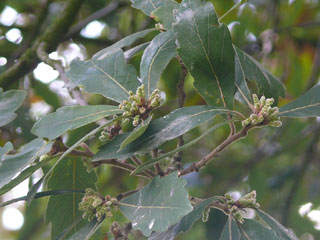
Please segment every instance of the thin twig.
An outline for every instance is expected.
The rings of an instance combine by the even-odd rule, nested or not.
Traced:
[[[131,164],[125,163],[118,161],[115,159],[105,159],[103,160],[90,162],[93,164],[93,167],[97,167],[101,165],[106,164],[122,169],[130,172],[134,171],[136,168],[135,166]],[[144,173],[140,173],[135,175],[143,177],[150,179],[148,178],[151,178]]]
[[[143,164],[142,161],[135,156],[132,156],[131,158],[133,162],[137,164],[137,166],[141,166]],[[145,173],[151,177],[151,178],[155,176],[153,172],[149,170],[144,171]]]
[[[179,57],[179,61],[181,66],[181,75],[177,86],[178,94],[178,104],[179,108],[182,108],[184,105],[184,103],[186,95],[184,91],[184,87],[185,79],[187,75],[188,72],[187,69],[181,59]],[[174,161],[175,165],[174,167],[178,170],[180,170],[182,167],[182,162],[181,164],[182,156],[183,152],[181,151],[174,156]],[[178,148],[184,145],[184,142],[183,135],[182,135],[178,137],[177,149]]]
[[[207,165],[213,158],[218,156],[223,150],[234,142],[246,136],[249,130],[255,127],[251,125],[248,125],[244,127],[239,132],[233,135],[231,135],[211,152],[207,155],[197,162],[195,162],[189,167],[179,172],[179,176],[185,175],[194,171],[198,171],[203,167]]]
[[[71,95],[78,103],[78,104],[83,106],[88,105],[88,104],[84,98],[83,97],[79,89],[73,88],[74,89],[70,89],[70,82],[67,76],[66,75],[63,67],[60,60],[56,60],[50,59],[46,51],[47,47],[47,46],[46,42],[41,42],[38,47],[37,52],[38,57],[44,62],[51,66],[58,71],[61,78],[65,84],[69,91]]]
[[[160,163],[156,163],[155,166],[156,171],[158,175],[162,176],[166,175],[165,174],[162,169],[160,165]],[[152,153],[152,158],[154,158],[158,157],[158,150],[157,148],[153,150]]]
[[[56,19],[56,21],[46,29],[45,33],[38,38],[35,42],[32,47],[27,49],[18,60],[18,61],[5,71],[0,74],[0,87],[6,88],[16,81],[17,81],[31,71],[35,69],[40,60],[37,55],[37,51],[39,43],[46,42],[46,47],[45,52],[49,53],[53,51],[60,43],[69,29],[77,15],[84,0],[68,0],[66,6],[66,7],[60,17]]]
[[[41,2],[40,10],[36,18],[35,22],[30,29],[30,31],[28,35],[19,47],[12,55],[9,59],[7,65],[6,63],[6,68],[8,68],[12,66],[17,58],[19,58],[30,46],[39,33],[41,29],[42,24],[43,24],[45,19],[47,16],[48,12],[48,8],[52,1],[53,0],[46,0]]]
[[[122,199],[127,197],[141,190],[142,189],[136,189],[134,190],[133,190],[123,193],[118,194],[116,198],[118,201],[122,200]]]
[[[72,27],[66,36],[65,39],[71,38],[72,37],[78,33],[89,23],[93,21],[101,18],[111,13],[117,9],[119,5],[119,1],[115,0],[116,1],[113,1],[105,7],[95,12]]]

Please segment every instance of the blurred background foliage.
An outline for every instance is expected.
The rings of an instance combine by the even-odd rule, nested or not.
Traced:
[[[266,128],[250,132],[248,138],[235,144],[200,173],[194,173],[186,176],[191,194],[200,197],[207,197],[231,192],[237,197],[253,189],[257,190],[257,199],[263,209],[292,230],[302,239],[320,239],[320,141],[320,117],[319,119],[285,120],[282,129]],[[286,98],[279,101],[280,105],[293,100],[319,81],[320,57],[320,0],[250,0],[223,19],[231,31],[234,43],[252,55],[274,74],[280,78],[287,88]],[[138,10],[131,8],[129,1],[86,0],[68,36],[49,57],[62,59],[67,69],[72,59],[77,57],[84,59],[91,57],[94,53],[130,34],[144,29],[154,27],[155,22]],[[1,0],[0,5],[0,73],[13,63],[50,24],[62,11],[66,1],[60,0]],[[28,98],[18,112],[18,119],[0,130],[0,147],[9,140],[17,147],[35,138],[30,132],[33,123],[45,114],[54,111],[61,106],[74,104],[55,70],[41,62],[36,69],[22,79],[13,79],[10,88],[27,89]],[[0,240],[19,239],[27,240],[50,239],[50,226],[45,224],[44,216],[47,199],[34,200],[29,207],[22,202],[0,209]],[[99,181],[97,185],[101,193],[113,195],[133,189],[146,183],[120,170],[104,166],[99,169]],[[166,102],[156,114],[160,117],[178,106],[176,89],[180,72],[180,66],[178,60],[173,60],[165,71],[159,84]],[[197,222],[190,232],[177,238],[181,239],[217,239],[226,217],[220,211],[212,211],[209,220],[206,224]],[[185,164],[198,159],[219,143],[228,133],[228,128],[221,128],[212,135],[205,138],[197,146],[183,152],[183,160]],[[0,202],[25,195],[30,187],[42,174],[41,169],[31,178],[1,197]],[[185,106],[205,104],[192,85],[192,78],[188,76],[184,89],[187,95]],[[211,0],[216,9],[218,16],[221,16],[237,2],[236,0]],[[93,124],[68,133],[66,141],[68,146],[93,128]],[[85,94],[90,104],[98,104],[111,103],[101,96]],[[184,139],[187,141],[197,136],[212,123],[208,123],[186,134]],[[138,70],[141,57],[141,52],[130,61]],[[165,151],[175,147],[177,142],[173,141],[161,146]],[[106,220],[103,229],[98,238],[108,231],[109,224]],[[115,220],[127,221],[119,214],[114,217]],[[140,42],[149,41],[153,37],[152,33]],[[97,149],[99,144],[92,140]],[[238,105],[245,112],[249,111]]]

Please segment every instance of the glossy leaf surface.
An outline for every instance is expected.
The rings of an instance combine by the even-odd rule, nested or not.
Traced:
[[[277,100],[279,96],[284,97],[285,95],[285,90],[284,86],[279,79],[275,77],[258,62],[252,57],[240,49],[238,47],[234,46],[235,51],[240,61],[241,68],[245,76],[249,81],[253,81],[257,83],[258,88],[260,94],[264,94],[267,97],[272,97]]]
[[[240,240],[240,236],[241,237],[239,229],[235,221],[230,215],[224,227],[219,240]]]
[[[133,229],[140,229],[145,236],[149,236],[154,231],[161,232],[167,230],[168,227],[178,222],[180,218],[192,211],[192,206],[188,198],[188,193],[185,188],[186,182],[183,178],[178,178],[177,172],[175,172],[162,178],[158,176],[153,179],[148,185],[136,193],[131,195],[120,202],[120,209],[125,216],[132,222]]]
[[[174,33],[171,31],[166,31],[168,32],[163,32],[157,35],[151,42],[144,52],[142,58],[140,65],[140,76],[143,84],[144,84],[147,97],[151,95],[152,91],[156,88],[157,83],[160,79],[162,73],[172,58],[176,56],[176,49]]]
[[[176,35],[178,43],[178,53],[187,68],[194,78],[194,86],[204,98],[209,105],[220,106],[227,108],[232,109],[233,105],[233,99],[235,91],[235,69],[234,60],[235,60],[231,37],[227,26],[223,24],[219,24],[215,11],[211,2],[201,3],[201,1],[191,0],[186,0],[181,3],[180,7],[175,16],[176,21],[173,25],[173,29]]]
[[[100,150],[93,158],[94,162],[96,160],[116,158],[123,160],[135,154],[143,154],[148,152],[159,146],[167,141],[171,140],[208,121],[214,118],[215,116],[223,114],[230,113],[230,111],[223,109],[214,109],[209,106],[194,106],[190,107],[186,107],[178,109],[167,115],[158,119],[153,120],[146,131],[137,139],[123,148],[122,150],[118,151],[117,145],[121,146],[121,142],[126,138],[122,135],[116,136],[112,141],[102,146]]]
[[[285,117],[316,117],[320,116],[320,85],[316,85],[304,94],[294,101],[289,103],[284,106],[280,108],[280,116]]]
[[[174,16],[173,12],[174,10],[179,8],[179,3],[178,3],[174,1],[165,1],[164,5],[160,7],[152,12],[152,15],[155,16],[155,19],[162,24],[165,29],[171,29],[174,21]]]
[[[45,138],[52,140],[58,137],[67,131],[72,130],[96,121],[105,117],[116,114],[122,113],[122,110],[115,106],[101,105],[96,106],[68,106],[60,108],[55,112],[49,114],[45,116],[32,127],[32,133],[40,137]]]
[[[1,127],[9,123],[14,120],[17,116],[15,112],[21,105],[27,95],[25,91],[21,90],[12,90],[5,92],[4,93],[0,87],[0,127]]]
[[[95,183],[97,179],[94,172],[88,173],[86,168],[81,160],[76,158],[72,159],[70,158],[60,162],[54,169],[49,179],[48,184],[48,189],[56,190],[63,189],[80,190],[84,190],[87,188],[91,188],[95,189]],[[51,234],[51,238],[54,239],[68,226],[73,223],[75,219],[83,214],[78,210],[79,204],[84,194],[74,193],[71,194],[52,196],[50,198],[47,206],[46,217],[46,222],[51,222],[52,226]],[[75,232],[79,230],[79,228],[85,224],[87,220],[83,220],[78,224],[76,225],[72,232]]]
[[[146,131],[152,119],[152,116],[150,116],[145,120],[137,127],[131,132],[130,133],[126,139],[121,143],[120,150],[124,148],[124,147],[138,138]]]
[[[194,222],[201,218],[203,212],[214,199],[215,198],[209,198],[194,206],[192,212],[191,212],[182,218],[177,224],[170,226],[170,227],[167,231],[160,233],[153,233],[149,239],[150,240],[160,240],[164,239],[169,240],[174,240],[177,235],[182,232],[187,232],[192,226]]]
[[[0,171],[0,189],[7,184],[21,171],[31,163],[39,157],[49,152],[52,146],[52,142],[46,142],[41,139],[36,139],[20,148],[19,152],[13,155],[4,154],[1,158]]]
[[[85,91],[92,93],[97,93],[117,102],[121,102],[129,98],[129,91],[135,91],[139,85],[139,81],[137,79],[136,70],[132,65],[126,64],[123,51],[119,49],[117,51],[100,60],[93,59],[85,61],[81,61],[77,59],[73,61],[70,66],[70,69],[67,74],[73,84],[77,86],[83,86]]]

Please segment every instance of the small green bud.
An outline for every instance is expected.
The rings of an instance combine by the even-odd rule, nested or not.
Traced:
[[[269,124],[270,126],[275,127],[281,127],[282,126],[282,122],[278,120],[274,120],[276,121],[271,121]]]
[[[155,89],[152,93],[150,97],[148,98],[151,100],[152,100],[156,97],[155,96],[160,94],[160,90],[159,89]]]
[[[271,106],[274,102],[274,98],[268,98],[266,101],[266,105]]]
[[[139,113],[142,114],[143,114],[147,111],[146,110],[144,107],[140,107],[139,109]]]
[[[139,125],[140,121],[140,116],[138,115],[136,115],[133,120],[133,124],[132,122],[133,126],[137,127]]]
[[[261,96],[260,101],[260,106],[264,106],[266,103],[266,97],[265,96]]]
[[[255,106],[259,103],[259,99],[257,95],[255,94],[253,94],[253,96],[254,106]]]

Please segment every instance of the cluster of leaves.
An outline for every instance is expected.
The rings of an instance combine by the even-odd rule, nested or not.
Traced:
[[[170,166],[163,170],[159,165],[160,161],[195,144],[203,137],[224,124],[230,123],[231,136],[245,137],[235,133],[236,123],[240,119],[243,124],[242,129],[248,130],[255,127],[268,125],[279,126],[279,117],[316,117],[320,115],[320,86],[315,86],[296,100],[278,109],[271,107],[274,98],[276,103],[280,97],[284,97],[285,91],[283,84],[255,60],[233,44],[228,27],[220,22],[211,3],[194,0],[185,0],[180,3],[172,0],[132,0],[132,6],[141,10],[147,15],[152,17],[161,24],[159,28],[145,30],[131,35],[100,51],[87,61],[73,60],[67,75],[72,83],[88,93],[99,94],[122,105],[118,106],[105,105],[73,106],[63,107],[39,120],[31,130],[38,138],[23,146],[18,151],[14,151],[11,142],[0,148],[0,194],[5,193],[29,177],[37,170],[45,166],[51,166],[23,199],[30,203],[36,197],[52,195],[48,202],[46,220],[52,224],[51,237],[59,239],[88,239],[98,230],[105,216],[110,216],[109,205],[115,205],[130,221],[133,230],[140,230],[142,234],[150,239],[174,239],[179,233],[188,231],[192,225],[210,207],[218,208],[229,216],[219,239],[263,239],[292,240],[298,238],[267,214],[259,209],[252,194],[235,201],[227,197],[213,197],[197,202],[193,201],[186,188],[183,170]],[[180,108],[154,120],[149,113],[161,104],[156,86],[163,72],[171,60],[178,57],[194,79],[194,87],[208,104]],[[95,189],[96,177],[95,172],[88,172],[79,158],[84,158],[93,169],[105,163],[131,171],[131,174],[151,179],[147,185],[117,198],[102,197],[90,191],[83,197],[85,189]],[[7,124],[15,118],[15,111],[20,107],[26,95],[25,91],[14,90],[0,93],[0,126]],[[219,116],[223,116],[221,123],[212,127],[199,137],[171,151],[159,155],[157,149],[166,142],[179,137],[191,130]],[[133,127],[127,132],[117,134],[93,153],[84,142],[91,138],[95,138],[109,126],[114,126],[124,116],[133,121]],[[100,125],[68,147],[59,138],[67,132],[101,120]],[[159,32],[150,43],[123,52],[124,49],[151,32]],[[143,50],[139,78],[133,65],[127,63],[131,56]],[[236,99],[253,110],[253,114],[247,118],[233,108]],[[245,207],[254,208],[257,219],[243,219],[241,213]],[[255,86],[261,98],[253,97],[248,82]],[[43,182],[47,182],[47,192],[36,193]],[[85,211],[85,215],[91,222],[81,218],[81,210]],[[126,162],[130,158],[139,166]],[[151,170],[151,166],[156,166],[156,173]],[[191,167],[188,173],[199,169]],[[139,157],[143,157],[147,160],[142,162]],[[142,99],[148,99],[147,105]],[[141,117],[144,122],[139,125]]]

